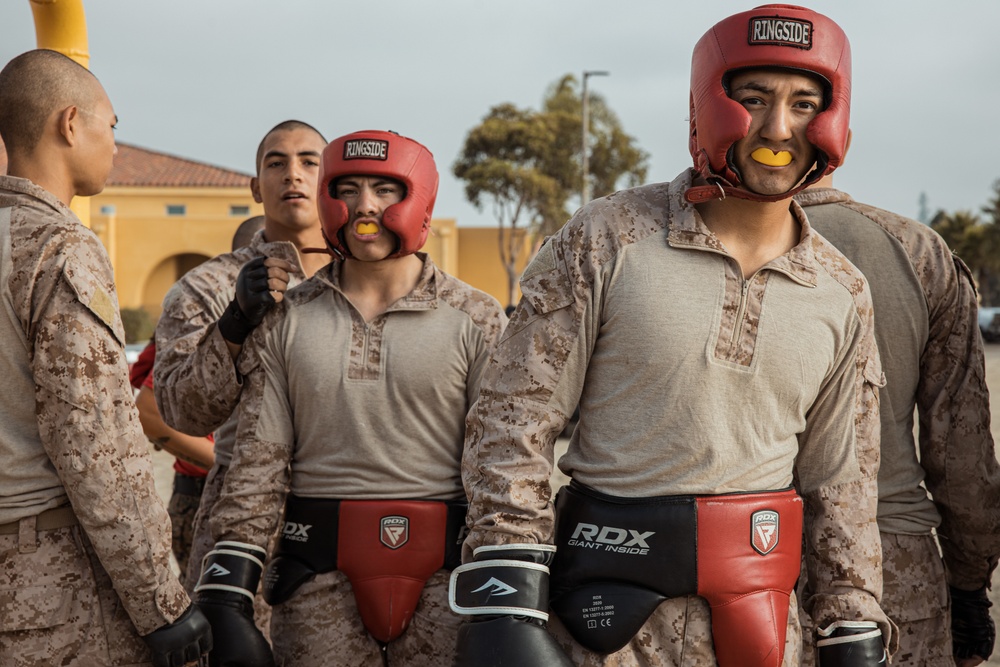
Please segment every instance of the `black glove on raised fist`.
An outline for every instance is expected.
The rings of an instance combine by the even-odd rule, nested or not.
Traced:
[[[225,340],[241,346],[253,330],[263,319],[265,315],[276,302],[269,289],[268,268],[264,265],[265,257],[261,256],[248,261],[242,268],[237,279],[234,298],[218,321],[219,330]]]
[[[995,626],[989,611],[991,604],[985,587],[972,591],[965,591],[949,586],[952,605],[952,629],[954,657],[959,659],[979,657],[985,660],[989,658],[993,651],[995,639]]]

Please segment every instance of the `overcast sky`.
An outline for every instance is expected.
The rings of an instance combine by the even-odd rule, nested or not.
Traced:
[[[330,139],[359,129],[391,129],[419,140],[434,152],[442,178],[435,216],[457,218],[460,225],[494,225],[489,208],[480,213],[465,201],[463,186],[450,172],[467,133],[496,104],[503,102],[538,109],[547,86],[567,73],[607,69],[611,76],[590,79],[591,90],[601,93],[620,117],[625,128],[651,156],[648,181],[670,180],[689,164],[687,129],[690,54],[697,39],[718,19],[756,6],[751,2],[669,2],[665,0],[503,0],[385,0],[381,2],[309,0],[85,0],[92,68],[108,91],[120,119],[119,141],[251,173],[255,148],[262,135],[277,122],[294,117],[316,125]],[[859,199],[916,218],[920,193],[926,193],[930,210],[978,210],[990,198],[992,182],[1000,177],[1000,35],[1000,1],[814,0],[810,6],[838,21],[852,41],[854,66],[853,143],[846,165],[836,172],[836,183]],[[0,7],[0,63],[36,46],[29,0],[1,0]]]

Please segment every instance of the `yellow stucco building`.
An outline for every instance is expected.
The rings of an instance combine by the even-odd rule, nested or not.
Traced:
[[[143,308],[154,320],[160,316],[162,299],[168,289],[183,273],[211,257],[229,251],[233,232],[246,218],[263,213],[261,205],[254,202],[249,187],[251,175],[119,142],[115,165],[104,192],[89,199],[90,226],[106,246],[114,268],[121,308]],[[432,232],[424,249],[443,270],[507,303],[507,278],[497,252],[497,228],[460,228],[454,219],[433,219]],[[527,236],[517,271],[523,270],[529,253]],[[6,155],[0,143],[0,173],[6,173]]]

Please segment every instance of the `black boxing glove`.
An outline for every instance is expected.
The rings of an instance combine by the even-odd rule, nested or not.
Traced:
[[[254,622],[253,602],[263,568],[263,561],[266,556],[265,550],[245,543],[222,541],[205,557],[201,578],[195,589],[196,603],[211,624],[214,640],[212,650],[209,655],[209,666],[214,667],[274,667],[275,663],[270,646]]]
[[[887,665],[888,660],[884,646],[881,632],[876,623],[869,621],[837,621],[817,631],[817,639],[816,644],[818,660],[818,667],[874,667]]]
[[[950,586],[951,606],[951,625],[953,641],[953,654],[956,659],[979,657],[986,661],[993,652],[996,634],[994,621],[991,617],[989,610],[992,605],[985,586],[975,591],[964,591]]]
[[[261,256],[248,261],[242,268],[237,278],[234,297],[218,321],[219,330],[225,340],[241,346],[253,330],[263,319],[265,315],[276,302],[269,289],[268,269],[264,264],[266,257]]]
[[[183,614],[172,623],[162,627],[143,637],[152,652],[152,661],[155,667],[181,667],[192,662],[200,662],[202,656],[212,649],[212,636],[209,621],[193,603]]]
[[[456,649],[455,667],[572,667],[572,663],[546,629],[548,602],[548,566],[556,551],[552,545],[505,545],[480,547],[474,551],[474,562],[460,566],[453,571],[450,582],[449,601],[453,612],[474,617],[459,628]]]

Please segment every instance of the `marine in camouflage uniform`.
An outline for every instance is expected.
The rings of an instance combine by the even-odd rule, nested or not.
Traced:
[[[875,331],[888,384],[880,390],[881,462],[878,478],[878,518],[883,550],[883,609],[899,626],[900,647],[892,664],[920,666],[953,665],[948,586],[971,591],[988,585],[1000,551],[1000,474],[990,429],[989,393],[986,386],[982,342],[977,323],[977,297],[971,275],[961,260],[950,252],[942,238],[929,227],[881,209],[856,202],[842,191],[816,186],[796,195],[813,225],[864,273],[870,284],[875,311]],[[915,407],[919,416],[919,442],[913,440]],[[941,548],[940,553],[932,532],[936,529]],[[806,659],[812,664],[811,649],[807,646]]]
[[[297,250],[291,242],[267,242],[263,230],[256,233],[247,247],[217,256],[186,273],[167,293],[156,329],[157,353],[154,369],[154,390],[164,422],[179,431],[195,435],[215,434],[215,462],[206,479],[200,505],[194,523],[194,533],[185,580],[188,591],[192,591],[201,573],[201,561],[214,542],[211,537],[208,520],[218,499],[232,456],[238,418],[238,406],[244,385],[216,323],[234,297],[237,277],[243,266],[253,258],[262,256],[282,258],[298,267],[300,263]],[[305,279],[299,270],[292,274],[291,287]]]
[[[1,488],[0,520],[0,664],[23,665],[70,664],[113,665],[151,662],[149,651],[139,637],[177,619],[191,602],[170,569],[170,520],[155,490],[148,448],[132,400],[124,352],[124,336],[110,262],[100,241],[57,198],[26,180],[0,176],[0,208],[10,214],[9,223],[0,226],[3,301],[6,315],[0,325],[6,390],[0,409]],[[61,511],[67,519],[59,527],[34,531]]]
[[[207,620],[194,608],[170,567],[170,521],[154,486],[151,460],[132,396],[124,350],[125,339],[110,260],[99,240],[65,205],[75,196],[101,192],[113,162],[115,112],[96,78],[63,55],[39,49],[16,57],[0,73],[0,131],[9,152],[9,176],[0,176],[0,367],[5,383],[0,418],[0,664],[22,667],[63,666],[163,665],[183,654],[192,660],[211,643]],[[42,117],[37,134],[25,129]]]
[[[262,574],[265,544],[284,518],[283,536],[264,577],[272,611],[273,656],[279,664],[304,667],[373,666],[433,667],[452,664],[459,620],[447,605],[448,569],[454,567],[464,527],[465,507],[460,468],[467,412],[478,392],[479,379],[507,318],[496,299],[444,273],[420,250],[429,233],[439,177],[430,150],[413,140],[391,132],[359,131],[333,140],[323,151],[318,207],[330,253],[340,258],[289,293],[253,333],[239,359],[238,371],[246,378],[233,461],[211,525],[217,544],[207,557],[195,595],[216,629],[233,639],[215,647],[217,659],[269,665],[272,655],[249,623],[246,598]]]
[[[250,262],[267,256],[267,262],[284,261],[289,268],[286,281],[277,292],[297,284],[328,259],[322,255],[299,256],[298,247],[323,245],[315,203],[316,178],[319,166],[319,154],[326,142],[316,129],[298,120],[281,122],[266,133],[258,148],[256,160],[257,175],[251,181],[251,191],[264,208],[264,229],[253,236],[248,246],[223,254],[186,273],[167,293],[156,333],[158,350],[154,374],[154,391],[162,419],[176,430],[194,435],[215,434],[215,462],[206,478],[194,526],[185,583],[190,593],[200,577],[202,560],[213,544],[208,523],[222,487],[234,444],[238,404],[243,386],[234,362],[242,344],[224,337],[221,323],[238,303],[236,284],[242,271]],[[257,624],[267,636],[270,609],[259,595],[255,600]],[[272,279],[266,287],[273,290],[276,286]]]
[[[424,267],[415,289],[367,324],[341,292],[337,261],[292,292],[254,333],[240,358],[239,371],[246,379],[240,409],[238,444],[212,523],[215,539],[263,546],[279,526],[287,489],[298,497],[377,500],[398,499],[453,500],[463,498],[460,465],[467,409],[475,399],[479,377],[507,319],[495,299],[443,273],[423,254]],[[312,667],[322,665],[382,665],[381,648],[363,628],[348,579],[338,571],[318,575],[299,589],[291,599],[272,608],[272,639],[279,664]],[[451,664],[459,619],[447,606],[447,572],[441,570],[428,581],[410,627],[387,647],[389,664],[434,667]],[[334,637],[337,651],[329,651]]]
[[[261,229],[248,246],[216,257],[189,271],[173,286],[164,299],[164,309],[156,327],[157,356],[154,372],[154,391],[164,421],[179,431],[196,435],[215,433],[214,463],[205,479],[200,502],[194,517],[186,570],[183,579],[186,591],[191,594],[200,577],[202,561],[213,545],[209,521],[218,501],[232,456],[238,418],[238,406],[244,385],[216,323],[234,297],[236,281],[242,267],[252,258],[264,256],[281,258],[299,267],[298,252],[290,242],[267,242]],[[254,601],[256,622],[267,638],[270,625],[270,608],[259,594]],[[293,272],[289,285],[297,285],[304,276],[299,272]]]
[[[522,299],[483,378],[480,398],[471,412],[463,474],[470,501],[470,532],[465,551],[492,544],[551,543],[554,517],[550,487],[554,441],[579,403],[581,420],[559,465],[564,474],[602,493],[632,498],[740,492],[796,486],[806,502],[806,561],[816,589],[805,606],[822,627],[839,618],[877,620],[886,635],[891,630],[878,605],[881,577],[875,508],[878,449],[876,387],[883,382],[874,338],[870,297],[863,278],[837,250],[813,232],[797,204],[791,207],[802,229],[798,245],[744,281],[737,264],[684,198],[694,176],[689,170],[673,181],[620,192],[584,207],[560,232],[548,240],[521,278]],[[550,629],[576,665],[715,666],[708,605],[693,595],[666,600],[624,649],[605,657],[580,647],[551,616]],[[799,634],[793,631],[786,639],[785,664],[797,664]]]

